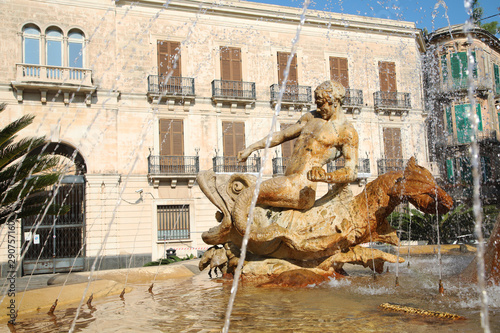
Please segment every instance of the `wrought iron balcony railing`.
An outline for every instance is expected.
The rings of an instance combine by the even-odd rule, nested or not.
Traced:
[[[215,99],[228,99],[237,100],[241,99],[246,100],[252,100],[256,99],[255,84],[254,82],[233,81],[223,80],[212,80],[212,97]]]
[[[358,171],[357,178],[366,178],[370,177],[371,173],[370,168],[370,160],[368,159],[358,159]],[[335,161],[331,162],[327,164],[327,172],[330,172],[329,173],[342,168],[345,166],[344,159],[342,158]]]
[[[148,158],[148,173],[151,175],[171,175],[169,174],[182,175],[197,174],[199,171],[199,156],[154,156],[150,155]]]
[[[261,157],[249,157],[246,162],[241,163],[237,162],[237,157],[233,156],[217,156],[213,158],[213,168],[214,172],[219,173],[225,172],[229,173],[240,172],[248,172],[255,173],[259,172],[261,165]]]
[[[66,84],[85,86],[92,86],[92,70],[88,69],[80,68],[67,67],[30,64],[16,64],[16,81],[19,82],[47,83]]]
[[[378,174],[381,175],[391,171],[399,171],[404,170],[408,161],[407,159],[379,159],[377,162]]]
[[[374,103],[376,108],[385,108],[389,109],[393,108],[402,109],[410,109],[411,107],[410,93],[394,92],[380,91],[376,91],[378,92],[374,92]]]
[[[363,92],[362,90],[354,89],[346,89],[346,96],[345,96],[343,105],[346,106],[362,106],[364,103],[363,96]]]
[[[282,97],[282,102],[288,103],[301,104],[305,104],[312,103],[312,95],[310,86],[290,85],[286,85],[284,93]],[[280,84],[272,84],[270,87],[270,94],[272,102],[277,102],[279,97],[280,89],[281,88]]]
[[[148,78],[148,92],[157,94],[166,95],[175,95],[190,96],[194,96],[195,94],[194,78],[184,77],[170,77],[167,81],[167,76],[149,75]]]
[[[273,171],[273,175],[283,175],[285,172],[287,165],[289,161],[289,158],[279,157],[274,157],[272,160]]]

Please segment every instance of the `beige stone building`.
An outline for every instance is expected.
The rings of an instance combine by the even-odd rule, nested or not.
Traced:
[[[271,149],[264,164],[264,151],[253,155],[245,165],[237,164],[234,155],[244,146],[297,121],[302,114],[314,108],[312,91],[320,83],[329,79],[340,80],[349,91],[343,108],[360,135],[360,167],[357,181],[352,184],[353,193],[360,192],[366,182],[389,170],[400,167],[413,155],[422,166],[433,169],[429,162],[423,98],[423,84],[420,54],[425,48],[421,34],[413,23],[307,10],[301,27],[301,9],[241,1],[175,0],[167,1],[31,0],[1,0],[0,5],[1,33],[0,100],[7,103],[7,109],[0,116],[2,126],[25,114],[36,114],[35,122],[22,135],[46,135],[49,149],[71,161],[57,199],[72,204],[72,213],[58,219],[45,218],[36,230],[31,227],[41,220],[18,221],[18,248],[32,242],[22,264],[24,273],[66,271],[72,264],[77,269],[89,269],[97,256],[103,256],[95,267],[110,268],[136,266],[165,256],[166,249],[177,249],[177,255],[195,254],[207,248],[200,234],[216,224],[214,207],[201,192],[194,179],[198,171],[212,168],[217,172],[257,172],[262,164],[266,178],[281,173],[291,150],[290,144]],[[281,109],[272,128],[279,89],[292,51],[287,85],[282,98]],[[5,275],[6,249],[2,245],[0,258]]]

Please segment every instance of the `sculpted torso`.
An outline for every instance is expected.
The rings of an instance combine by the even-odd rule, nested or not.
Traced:
[[[342,146],[345,142],[345,136],[350,137],[349,132],[353,133],[354,129],[349,123],[333,120],[327,121],[321,118],[315,118],[310,112],[300,120],[298,124],[306,123],[300,132],[294,147],[292,156],[285,173],[286,176],[294,174],[305,174],[314,167],[321,167],[342,155]]]

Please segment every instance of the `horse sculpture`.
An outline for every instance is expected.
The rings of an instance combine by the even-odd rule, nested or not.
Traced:
[[[281,259],[296,266],[313,268],[325,271],[341,271],[344,263],[360,264],[381,273],[385,261],[397,263],[398,257],[378,250],[363,247],[359,244],[371,242],[379,242],[396,245],[400,242],[395,230],[388,224],[387,217],[402,201],[408,201],[421,211],[428,213],[444,213],[451,209],[453,202],[450,196],[439,187],[429,171],[416,164],[415,159],[411,157],[404,171],[395,171],[384,174],[368,184],[361,193],[353,197],[348,188],[348,184],[342,184],[332,188],[308,210],[297,210],[258,206],[254,209],[254,217],[249,237],[248,251],[260,257]],[[249,207],[242,207],[240,203],[248,200],[238,200],[240,192],[255,182],[255,177],[246,174],[216,175],[210,170],[199,174],[197,179],[201,189],[219,210],[216,215],[219,225],[202,234],[203,241],[211,245],[231,243],[240,248],[247,224]]]

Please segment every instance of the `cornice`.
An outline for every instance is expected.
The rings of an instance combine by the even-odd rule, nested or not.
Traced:
[[[473,27],[467,31],[464,30],[464,24],[452,26],[448,28],[441,28],[430,34],[428,40],[428,44],[435,44],[441,41],[445,41],[457,38],[466,38],[469,34],[475,39],[481,40],[483,42],[500,53],[500,40],[486,30],[483,29],[477,26]]]
[[[170,0],[167,7],[164,0],[140,0],[136,1],[128,0],[118,0],[114,3],[117,7],[131,5],[137,8],[141,7],[145,8],[149,7],[153,8],[162,9],[166,11],[182,11],[190,13],[198,13],[203,12],[203,15],[219,16],[244,19],[256,21],[256,20],[281,24],[292,24],[296,25],[300,22],[302,9],[298,8],[257,3],[245,1],[220,0],[216,3],[212,0]],[[307,10],[305,17],[305,26],[334,29],[348,31],[353,31],[396,35],[417,38],[421,33],[412,22],[392,20],[314,10]],[[423,45],[423,42],[418,44]]]

